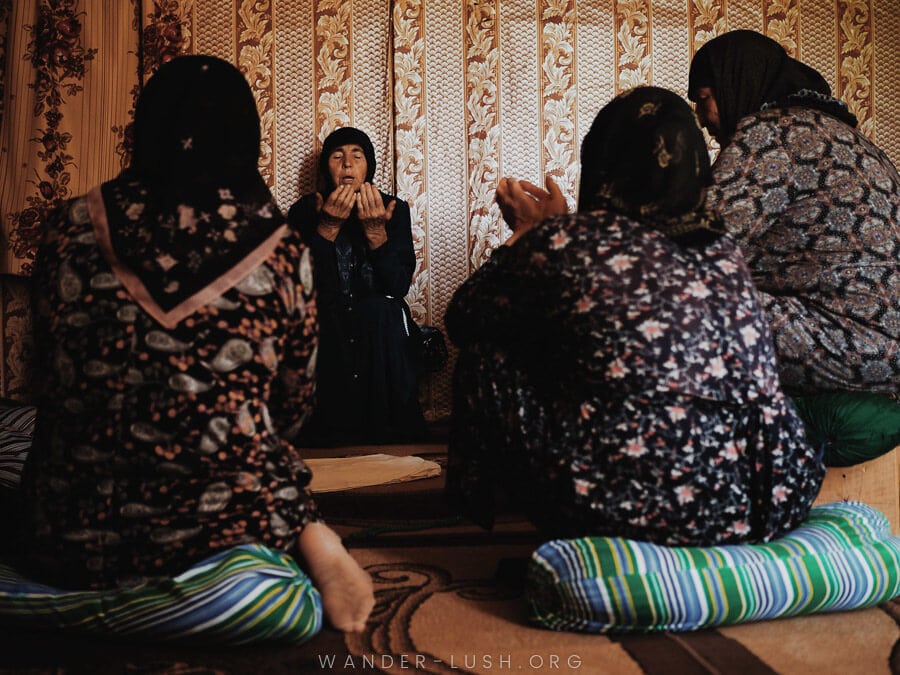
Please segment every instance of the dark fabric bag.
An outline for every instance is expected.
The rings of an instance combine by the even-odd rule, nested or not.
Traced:
[[[422,363],[424,370],[431,373],[435,373],[441,371],[446,365],[448,361],[448,352],[445,339],[443,333],[437,327],[425,325],[420,328],[422,347]]]

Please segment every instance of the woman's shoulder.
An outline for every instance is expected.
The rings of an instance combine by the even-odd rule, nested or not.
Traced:
[[[732,140],[744,140],[753,133],[753,143],[756,147],[765,140],[759,136],[766,131],[782,138],[803,129],[812,129],[821,137],[853,142],[864,136],[860,130],[835,116],[824,111],[812,107],[796,105],[772,107],[747,114],[738,121]]]
[[[292,224],[303,216],[311,212],[315,213],[316,196],[316,192],[304,194],[289,207],[287,214],[288,221]]]
[[[410,211],[410,206],[408,202],[397,196],[383,191],[379,189],[379,192],[386,207],[392,200],[396,202],[394,209],[395,215],[398,211],[409,213]]]
[[[657,234],[648,226],[624,214],[604,209],[566,214],[547,219],[539,224],[527,238],[531,240],[531,247],[544,249],[548,252],[556,252],[590,250],[592,259],[596,260],[639,247],[638,242],[648,235],[652,238]]]

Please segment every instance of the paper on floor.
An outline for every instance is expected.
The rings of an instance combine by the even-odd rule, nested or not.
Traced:
[[[438,476],[441,470],[438,463],[415,456],[396,456],[384,454],[374,454],[354,457],[309,459],[305,460],[313,475],[310,488],[313,493],[320,493],[411,481]]]

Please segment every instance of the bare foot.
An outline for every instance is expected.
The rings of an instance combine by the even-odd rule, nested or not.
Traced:
[[[359,632],[364,629],[375,602],[372,582],[370,577],[351,556],[341,542],[340,537],[324,523],[316,522],[304,526],[299,539],[300,551],[307,564],[314,584],[321,594],[325,617],[334,628],[347,632]]]

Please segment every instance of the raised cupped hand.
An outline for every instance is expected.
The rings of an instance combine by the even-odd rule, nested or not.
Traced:
[[[356,202],[356,194],[351,185],[338,185],[330,194],[325,201],[320,193],[316,193],[316,208],[319,215],[319,220],[317,229],[320,235],[333,242],[344,223],[349,216]]]
[[[385,206],[381,195],[377,188],[370,183],[364,183],[356,196],[357,210],[358,215],[371,249],[377,248],[387,241],[386,224],[392,217],[397,200],[392,200]]]
[[[563,194],[550,175],[546,176],[547,191],[527,181],[522,181],[507,177],[501,178],[496,191],[496,199],[504,219],[513,231],[513,235],[505,242],[510,245],[544,219],[567,213],[567,203]]]

